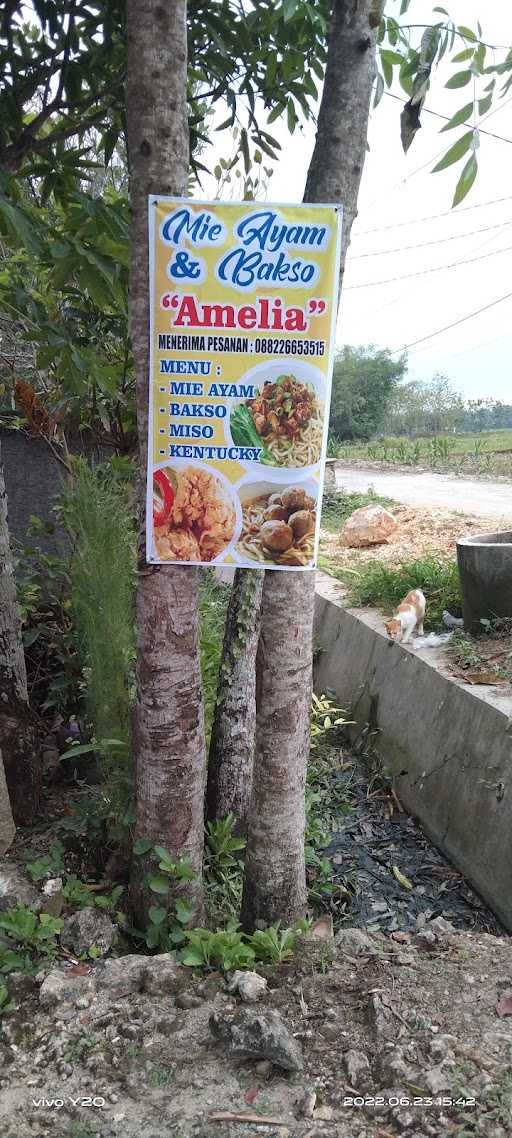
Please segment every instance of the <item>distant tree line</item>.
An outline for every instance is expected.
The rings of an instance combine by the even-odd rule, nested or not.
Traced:
[[[464,401],[447,376],[437,372],[429,381],[404,381],[407,374],[407,358],[404,353],[396,359],[389,350],[369,345],[359,347],[345,346],[337,352],[334,363],[330,420],[330,435],[338,439],[350,441],[367,440],[381,434],[403,435],[410,437],[458,432],[478,432],[512,428],[512,405],[488,398]]]

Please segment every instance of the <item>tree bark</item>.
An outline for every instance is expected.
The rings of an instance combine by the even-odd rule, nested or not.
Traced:
[[[206,769],[202,696],[198,640],[198,570],[183,566],[155,567],[146,564],[144,550],[144,522],[140,531],[137,600],[138,648],[137,652],[136,751],[137,836],[148,838],[165,847],[175,858],[187,854],[198,877],[185,890],[198,914],[202,907],[203,806]],[[140,458],[141,515],[145,505],[145,473],[148,424],[149,306],[147,197],[151,194],[184,196],[187,192],[188,164],[186,0],[165,4],[160,0],[127,0],[128,67],[127,86],[127,116],[131,211],[130,327],[137,375],[137,412]],[[133,898],[139,913],[145,902],[139,860],[134,865]]]
[[[0,752],[0,857],[2,857],[9,848],[15,835],[16,829],[13,818],[10,801],[5,776],[3,760]]]
[[[241,918],[244,929],[252,930],[258,922],[292,924],[303,915],[306,902],[304,847],[305,805],[305,776],[309,745],[309,715],[312,687],[311,654],[313,609],[301,610],[304,574],[266,571],[262,604],[262,624],[258,649],[256,751]]]
[[[242,911],[243,926],[250,931],[256,921],[292,923],[303,915],[306,898],[304,851],[304,788],[310,738],[309,714],[312,684],[315,572],[281,573],[269,570],[265,572],[260,637],[262,671],[258,697],[254,777],[249,822]],[[316,141],[306,181],[304,201],[340,203],[344,208],[340,277],[341,282],[364,162],[371,92],[375,73],[375,31],[381,20],[383,0],[333,0],[326,72],[319,114]]]
[[[227,615],[216,705],[209,753],[206,810],[207,821],[213,821],[232,814],[235,820],[234,833],[245,835],[251,790],[255,734],[256,707],[255,700],[255,667],[260,625],[261,598],[263,587],[264,572],[260,570],[240,569],[236,571]]]
[[[20,618],[18,610],[8,527],[7,501],[2,461],[0,456],[0,753],[2,757],[13,816],[17,825],[26,826],[32,824],[38,808],[41,782],[41,766],[37,743],[36,726],[28,701],[27,679]]]

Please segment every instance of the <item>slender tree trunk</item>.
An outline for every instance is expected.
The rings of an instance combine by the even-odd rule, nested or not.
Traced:
[[[2,757],[0,752],[0,858],[9,849],[15,835],[15,828],[6,781]]]
[[[260,624],[261,599],[264,575],[262,570],[240,569],[236,571],[227,616],[216,706],[209,753],[206,813],[209,821],[225,817],[230,813],[235,817],[235,833],[245,835],[251,790],[256,718],[255,687],[255,666]]]
[[[249,823],[248,843],[242,909],[242,925],[250,931],[260,922],[266,924],[280,921],[286,926],[296,921],[304,912],[306,901],[304,857],[305,793],[305,776],[309,745],[309,732],[303,728],[309,721],[312,674],[310,665],[313,609],[310,605],[305,615],[301,610],[304,574],[266,571],[263,591],[261,632],[258,651],[257,712],[256,738],[257,747]]]
[[[188,855],[198,876],[186,891],[199,913],[202,907],[203,806],[206,768],[202,696],[198,641],[198,570],[183,566],[155,567],[146,564],[144,552],[144,522],[140,531],[137,600],[138,633],[136,726],[137,808],[136,834],[164,846],[173,856]],[[128,53],[127,116],[132,221],[131,238],[130,309],[131,334],[137,374],[137,411],[140,457],[141,512],[143,516],[148,417],[149,332],[149,303],[147,199],[149,194],[185,195],[187,191],[188,165],[186,0],[175,0],[167,5],[160,0],[127,0]],[[134,866],[134,899],[136,910],[144,906],[139,859]]]
[[[12,810],[17,825],[30,825],[33,821],[38,807],[41,781],[41,767],[34,718],[29,707],[24,653],[13,571],[13,562],[9,537],[6,493],[2,461],[0,456],[0,748]]]
[[[266,570],[262,605],[261,634],[262,678],[258,693],[256,744],[252,798],[250,811],[242,915],[244,927],[251,930],[256,920],[291,922],[302,917],[306,898],[304,851],[304,787],[310,735],[309,718],[312,684],[315,572],[280,573]],[[327,64],[315,146],[307,177],[304,201],[341,203],[344,208],[340,284],[353,221],[365,156],[370,100],[375,71],[375,30],[380,22],[383,4],[381,0],[333,0]]]

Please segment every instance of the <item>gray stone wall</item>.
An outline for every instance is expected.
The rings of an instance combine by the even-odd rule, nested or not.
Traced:
[[[26,534],[31,515],[37,515],[43,522],[55,524],[55,515],[51,512],[62,483],[63,468],[44,440],[29,437],[21,432],[0,428],[0,440],[7,493],[9,529],[12,539],[22,544],[27,544]],[[48,552],[58,552],[65,548],[66,538],[56,525],[55,533],[51,537],[40,539],[37,543]]]

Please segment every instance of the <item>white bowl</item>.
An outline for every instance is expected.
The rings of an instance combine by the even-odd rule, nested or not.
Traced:
[[[237,382],[244,385],[253,384],[260,392],[266,380],[274,384],[281,375],[291,375],[300,383],[307,384],[312,387],[324,409],[324,436],[320,458],[316,463],[302,467],[267,466],[258,462],[243,462],[254,478],[256,471],[263,473],[269,472],[279,481],[288,481],[301,477],[318,468],[322,460],[326,434],[325,416],[326,410],[326,377],[320,370],[309,363],[295,358],[283,357],[278,360],[273,359],[259,364],[240,376]],[[235,445],[231,433],[231,413],[237,405],[247,403],[245,399],[231,401],[230,414],[226,421],[226,432],[229,436],[229,445]],[[262,436],[262,447],[266,444]]]

